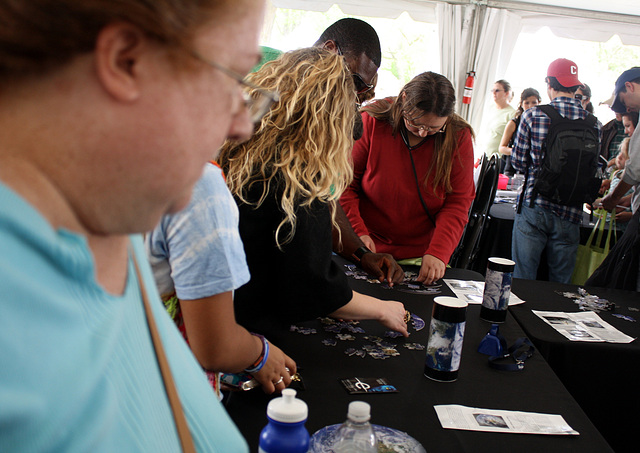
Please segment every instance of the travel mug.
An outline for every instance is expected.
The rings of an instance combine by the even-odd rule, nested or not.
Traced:
[[[488,260],[484,289],[482,305],[480,313],[480,318],[493,323],[500,323],[505,322],[510,294],[512,280],[512,276],[515,265],[514,261],[504,258],[493,257]]]
[[[445,382],[456,381],[460,365],[466,318],[467,302],[454,297],[441,296],[434,299],[429,335],[426,350],[426,361],[424,369],[424,375],[433,380]]]

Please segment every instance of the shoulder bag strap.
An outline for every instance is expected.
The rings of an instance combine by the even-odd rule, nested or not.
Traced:
[[[169,401],[175,422],[178,435],[181,445],[182,451],[186,453],[195,453],[195,449],[192,437],[188,426],[171,372],[170,368],[154,318],[151,309],[146,290],[138,265],[133,247],[131,247],[133,260],[139,285],[149,329],[165,388]]]
[[[406,146],[407,146],[411,162],[414,178],[420,201],[429,219],[435,228],[436,225],[435,220],[433,216],[430,212],[423,197],[422,198],[420,183],[418,179],[417,173],[414,160],[412,155],[412,151],[414,147],[410,146],[408,139],[404,130],[400,130],[400,134]],[[420,146],[426,139],[426,136],[421,143],[416,146]]]

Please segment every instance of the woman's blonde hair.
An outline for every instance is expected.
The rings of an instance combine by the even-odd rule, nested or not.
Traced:
[[[265,89],[278,91],[281,100],[273,105],[250,140],[241,144],[227,141],[223,146],[218,160],[226,174],[228,185],[233,195],[242,202],[260,207],[272,189],[283,187],[279,203],[285,217],[276,230],[275,239],[279,247],[292,240],[295,234],[297,207],[309,207],[315,201],[328,202],[337,200],[351,181],[353,172],[350,157],[353,144],[352,134],[356,112],[355,93],[351,75],[342,56],[336,55],[322,49],[313,47],[285,53],[279,58],[266,64],[257,72],[250,75],[247,80]],[[262,191],[259,200],[248,200],[247,193],[256,186]],[[335,213],[332,209],[332,222],[336,225]]]
[[[398,97],[378,100],[361,109],[376,119],[388,122],[392,128],[392,135],[403,134],[407,133],[403,115],[414,118],[419,114],[431,113],[439,117],[448,117],[444,133],[434,133],[434,157],[424,180],[426,186],[430,174],[434,172],[432,192],[437,195],[437,188],[442,187],[446,193],[452,193],[450,178],[454,152],[459,145],[460,132],[464,129],[468,129],[473,137],[474,133],[470,125],[461,117],[454,112],[455,102],[455,91],[450,81],[445,77],[439,74],[431,72],[425,72],[415,77],[403,87]]]

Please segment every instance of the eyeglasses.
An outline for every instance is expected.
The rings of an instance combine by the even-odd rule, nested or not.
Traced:
[[[590,98],[590,97],[583,94],[577,93],[575,93],[574,98],[578,100],[586,100]]]
[[[367,84],[364,80],[361,75],[355,72],[351,71],[351,69],[347,66],[352,75],[355,88],[357,94],[363,94],[369,91],[374,88],[374,84]],[[335,43],[339,55],[344,56],[339,45]]]
[[[217,63],[204,58],[196,52],[191,52],[192,56],[203,63],[218,70],[237,81],[241,88],[242,95],[245,106],[248,110],[250,115],[250,119],[254,124],[259,122],[267,113],[272,105],[280,100],[279,95],[276,91],[270,91],[259,87],[245,80],[240,74]],[[253,95],[249,94],[248,90],[253,90]]]
[[[447,122],[441,127],[440,128],[436,130],[436,128],[428,126],[420,125],[418,125],[412,122],[412,120],[407,117],[407,116],[403,114],[403,117],[407,126],[417,129],[421,131],[426,131],[426,132],[431,134],[440,133],[444,133],[446,129],[447,123]]]

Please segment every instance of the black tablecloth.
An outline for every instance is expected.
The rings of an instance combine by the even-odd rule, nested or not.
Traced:
[[[637,444],[638,409],[640,405],[640,392],[638,384],[640,373],[640,343],[636,340],[629,344],[572,342],[557,332],[530,310],[573,312],[580,311],[574,301],[564,296],[558,292],[576,292],[578,286],[547,282],[514,279],[512,288],[515,293],[528,301],[522,305],[510,307],[510,311],[564,384],[611,446],[618,452],[630,451],[637,452],[640,448]],[[614,302],[617,306],[614,312],[599,312],[601,318],[627,335],[636,338],[640,335],[640,322],[632,322],[615,317],[611,313],[627,315],[640,321],[640,314],[628,308],[640,309],[640,294],[636,292],[596,288],[586,288],[590,293]]]
[[[296,360],[307,388],[297,394],[309,405],[309,417],[306,426],[311,434],[327,425],[341,423],[346,417],[348,402],[360,399],[372,405],[372,423],[391,427],[406,432],[421,442],[429,453],[446,452],[606,452],[612,450],[555,375],[539,353],[528,360],[523,372],[498,371],[487,366],[487,357],[476,351],[481,340],[490,328],[490,324],[479,319],[480,306],[469,306],[459,380],[449,383],[435,382],[423,376],[425,351],[409,350],[400,345],[405,341],[426,344],[433,296],[418,295],[385,288],[381,285],[359,280],[350,280],[355,290],[385,299],[401,300],[409,310],[424,319],[426,327],[419,331],[412,330],[409,339],[384,340],[397,343],[400,355],[383,360],[367,357],[347,356],[343,351],[349,347],[360,348],[365,341],[359,334],[355,341],[338,341],[336,346],[324,346],[321,341],[336,335],[324,331],[318,320],[299,325],[317,329],[317,334],[304,335],[296,332],[271,333],[267,338]],[[578,436],[557,436],[492,433],[442,429],[433,406],[439,404],[459,404],[473,407],[561,414],[570,425],[582,434]],[[252,391],[232,394],[227,404],[228,411],[248,441],[252,451],[257,451],[260,430],[266,425],[266,406],[270,398],[257,389]],[[386,377],[400,393],[359,395],[349,395],[338,380],[352,377]],[[516,321],[509,315],[500,330],[510,343],[524,334]],[[481,275],[471,271],[447,269],[446,278],[482,279]],[[385,329],[376,322],[367,321],[360,324],[367,334],[383,336]],[[454,295],[444,284],[442,295]]]
[[[479,248],[477,258],[474,262],[473,270],[484,274],[486,270],[486,264],[489,257],[499,257],[511,259],[511,251],[512,233],[515,215],[516,202],[497,202],[492,205]],[[583,212],[583,221],[580,227],[580,243],[585,244],[598,218],[591,218],[590,214]],[[547,280],[547,275],[546,258],[541,261],[541,268],[538,274],[538,279]],[[615,243],[615,238],[612,233],[611,244],[611,248]]]

